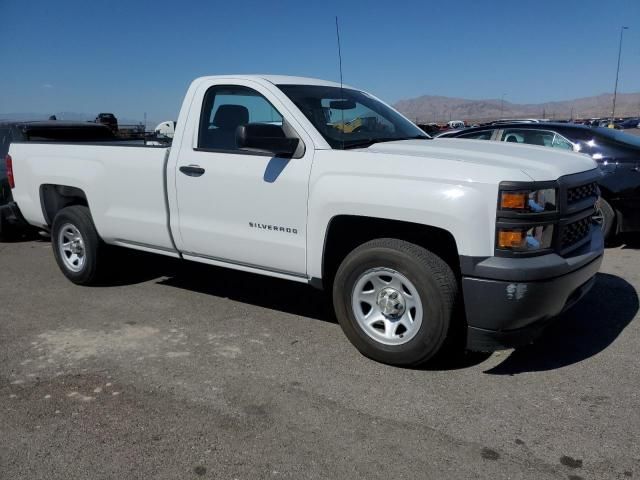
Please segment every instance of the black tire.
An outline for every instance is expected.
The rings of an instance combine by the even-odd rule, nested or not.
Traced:
[[[609,243],[613,241],[615,236],[616,218],[615,212],[611,206],[604,198],[599,198],[599,204],[598,209],[601,216],[602,222],[601,226],[603,235],[605,242]],[[596,215],[599,213],[597,211]]]
[[[337,318],[345,334],[352,343],[362,354],[379,362],[399,366],[417,366],[433,358],[443,346],[452,325],[458,292],[458,284],[451,268],[442,259],[420,246],[399,239],[383,238],[370,241],[353,250],[342,262],[335,276],[333,287],[333,300]],[[376,340],[359,325],[352,303],[353,296],[358,280],[371,271],[380,268],[385,268],[399,273],[411,282],[415,288],[422,304],[423,316],[420,327],[411,339],[400,345],[387,345]]]
[[[54,218],[51,234],[51,241],[55,258],[64,275],[75,284],[82,285],[90,285],[99,283],[106,267],[106,246],[99,236],[92,219],[89,207],[77,205],[64,208]],[[84,261],[82,266],[77,272],[70,269],[62,256],[60,245],[60,230],[69,225],[75,227],[79,232],[84,243]]]

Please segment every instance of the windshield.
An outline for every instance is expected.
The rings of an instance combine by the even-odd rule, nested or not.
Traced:
[[[418,138],[430,139],[421,129],[399,114],[373,97],[361,91],[330,86],[292,85],[279,85],[278,87],[291,99],[334,149],[343,149],[365,147],[378,142]]]

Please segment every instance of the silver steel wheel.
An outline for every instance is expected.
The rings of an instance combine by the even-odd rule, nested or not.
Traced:
[[[61,257],[66,268],[74,272],[80,272],[85,265],[86,257],[85,243],[79,230],[72,224],[68,223],[63,225],[58,234],[58,250]]]
[[[405,276],[394,270],[380,267],[368,270],[361,275],[356,282],[352,294],[352,307],[354,315],[360,327],[369,337],[385,345],[399,345],[409,342],[419,331],[423,318],[423,312],[422,303],[416,288]]]

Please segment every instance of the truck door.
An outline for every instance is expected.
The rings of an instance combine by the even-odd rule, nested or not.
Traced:
[[[296,123],[287,118],[285,108],[273,94],[255,82],[247,81],[245,85],[239,84],[202,87],[202,92],[194,97],[194,104],[203,106],[191,109],[190,116],[201,115],[197,120],[190,117],[188,124],[192,125],[191,135],[187,130],[180,146],[175,173],[176,203],[178,214],[179,233],[174,240],[186,258],[195,257],[217,263],[227,263],[289,275],[302,276],[306,275],[306,230],[308,185],[311,169],[313,150],[310,139],[305,142],[305,134],[296,132]],[[235,133],[238,126],[246,123],[265,123],[282,126],[288,135],[300,136],[303,146],[300,158],[276,158],[269,154],[239,150],[236,144]]]

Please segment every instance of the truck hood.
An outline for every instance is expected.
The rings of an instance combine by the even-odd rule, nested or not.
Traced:
[[[375,144],[363,150],[369,152],[417,157],[424,157],[430,159],[442,159],[505,168],[510,168],[522,171],[534,181],[555,180],[562,176],[594,169],[598,166],[595,161],[586,155],[547,147],[480,140],[442,138],[430,140],[405,140]]]

